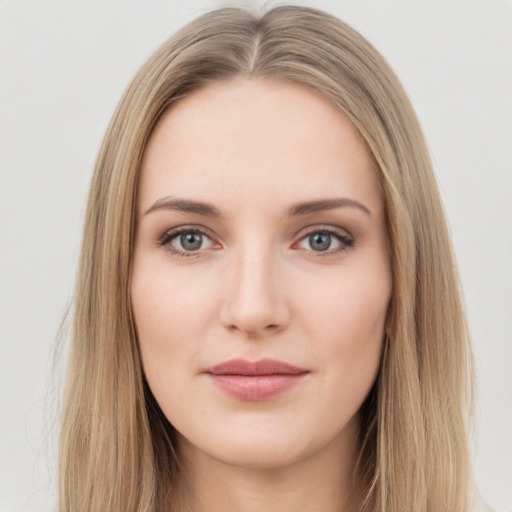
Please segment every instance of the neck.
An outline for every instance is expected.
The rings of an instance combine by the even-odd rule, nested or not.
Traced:
[[[355,476],[355,468],[357,457],[356,429],[351,444],[346,443],[347,435],[333,441],[314,453],[300,459],[278,467],[243,467],[227,464],[195,450],[185,439],[181,438],[179,444],[182,466],[178,496],[180,505],[177,510],[181,512],[202,512],[215,510],[215,512],[262,512],[279,510],[281,512],[356,512],[361,502],[362,486]]]

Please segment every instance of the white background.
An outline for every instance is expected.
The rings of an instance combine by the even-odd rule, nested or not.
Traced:
[[[0,300],[1,323],[0,328],[0,512],[50,511],[52,507],[55,482],[54,458],[52,349],[56,334],[72,293],[86,194],[95,156],[106,125],[126,84],[145,59],[177,28],[208,9],[226,4],[217,1],[141,0],[0,0],[1,67]],[[430,147],[453,234],[465,293],[478,368],[478,395],[474,441],[476,477],[483,495],[498,512],[512,512],[512,0],[320,0],[300,3],[330,11],[362,32],[389,60],[406,87],[419,114]],[[271,7],[277,2],[252,2],[253,6]]]

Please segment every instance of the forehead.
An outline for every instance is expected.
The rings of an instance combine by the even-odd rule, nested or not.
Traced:
[[[342,112],[319,94],[299,85],[283,82],[250,79],[211,84],[193,92],[167,110],[157,124],[150,138],[143,158],[140,198],[142,208],[163,195],[182,195],[211,202],[239,199],[239,208],[264,197],[266,203],[283,201],[312,200],[340,194],[373,203],[375,209],[380,203],[381,197],[377,174],[371,156],[356,130]]]

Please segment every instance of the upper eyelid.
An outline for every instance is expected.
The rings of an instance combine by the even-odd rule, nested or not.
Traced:
[[[159,238],[163,238],[167,236],[176,236],[183,233],[192,232],[197,232],[207,236],[212,239],[215,238],[211,230],[203,226],[199,225],[181,225],[176,227],[165,230]]]
[[[346,238],[350,238],[352,241],[353,237],[352,234],[347,229],[327,224],[316,224],[303,228],[297,232],[295,236],[301,239],[313,233],[320,232],[326,232],[341,235],[342,233],[346,234]]]

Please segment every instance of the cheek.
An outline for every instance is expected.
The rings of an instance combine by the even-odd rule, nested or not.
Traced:
[[[361,343],[374,338],[377,334],[381,337],[385,326],[388,307],[391,296],[391,279],[389,269],[385,268],[371,272],[367,268],[359,269],[351,269],[345,272],[335,273],[328,279],[322,279],[320,284],[318,281],[305,282],[301,290],[296,290],[296,296],[301,298],[299,316],[307,320],[311,328],[317,329],[323,332],[324,336],[317,335],[316,339],[356,340]]]
[[[195,355],[199,350],[200,342],[204,337],[212,316],[213,302],[208,294],[211,287],[206,286],[198,287],[186,272],[169,272],[169,264],[153,263],[135,259],[132,275],[131,294],[132,305],[145,375],[153,390],[166,389],[170,375],[178,377],[183,368],[194,366]]]
[[[316,299],[302,300],[300,317],[304,319],[302,329],[308,332],[308,339],[315,340],[317,354],[323,354],[323,358],[326,362],[326,375],[330,380],[334,391],[343,387],[343,396],[354,398],[354,406],[363,401],[373,382],[378,370],[385,331],[387,312],[391,294],[391,280],[388,272],[371,273],[354,271],[337,279],[324,283],[323,292],[315,294]],[[305,292],[302,297],[308,297]]]

